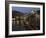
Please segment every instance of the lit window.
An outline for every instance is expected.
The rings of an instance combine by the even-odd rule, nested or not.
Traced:
[[[15,20],[15,18],[12,18],[12,20]]]
[[[23,18],[26,19],[26,17]]]
[[[30,22],[26,22],[27,26],[29,23]]]
[[[15,18],[12,18],[12,23],[15,24]]]
[[[24,24],[23,21],[24,20],[21,20],[21,24]]]
[[[22,19],[23,19],[23,16],[19,17]]]
[[[17,22],[18,25],[19,23],[19,21],[15,21]]]
[[[16,18],[19,18],[17,15]]]

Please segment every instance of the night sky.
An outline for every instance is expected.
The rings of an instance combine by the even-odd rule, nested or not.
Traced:
[[[31,10],[37,10],[35,11],[40,10],[40,8],[36,8],[26,7],[12,7],[12,10],[15,11],[15,10],[23,13],[28,13],[33,11]]]

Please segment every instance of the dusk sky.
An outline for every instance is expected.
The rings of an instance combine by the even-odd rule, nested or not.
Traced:
[[[32,12],[32,10],[40,10],[40,8],[36,8],[26,7],[12,7],[12,10],[15,11],[15,10],[20,12],[25,13]]]

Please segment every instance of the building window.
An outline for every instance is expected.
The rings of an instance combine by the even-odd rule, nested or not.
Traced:
[[[17,25],[19,25],[19,21],[17,19],[16,23],[17,21]]]
[[[15,26],[15,18],[12,18],[12,22]]]
[[[16,16],[17,20],[19,17],[20,16]]]

